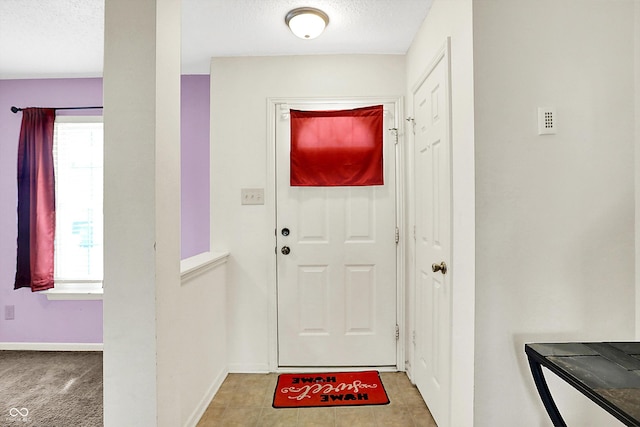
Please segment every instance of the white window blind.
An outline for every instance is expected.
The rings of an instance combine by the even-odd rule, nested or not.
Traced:
[[[56,225],[54,274],[56,282],[88,282],[101,281],[103,277],[103,128],[102,117],[77,117],[61,116],[56,119],[54,131],[54,143],[53,152],[55,168],[56,196]]]

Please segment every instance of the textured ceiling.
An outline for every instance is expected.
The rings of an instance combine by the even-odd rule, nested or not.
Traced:
[[[182,0],[182,52],[183,72],[187,74],[208,73],[209,59],[215,56],[246,56],[354,53],[359,54],[404,54],[429,10],[432,0]],[[0,78],[14,78],[100,76],[102,68],[104,23],[104,0],[0,0]],[[304,6],[316,7],[326,12],[331,20],[324,34],[313,40],[301,40],[292,35],[284,23],[284,17],[289,10]]]

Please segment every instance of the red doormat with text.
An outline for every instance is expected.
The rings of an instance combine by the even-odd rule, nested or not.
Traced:
[[[364,371],[359,372],[296,374],[283,374],[279,375],[274,396],[273,408],[314,407],[366,405],[382,405],[390,402],[380,378],[378,371]]]

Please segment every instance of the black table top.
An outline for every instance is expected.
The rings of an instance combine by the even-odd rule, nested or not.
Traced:
[[[565,343],[529,344],[525,345],[525,351],[527,355],[559,376],[609,412],[628,425],[640,425],[640,342],[613,342],[601,343]]]

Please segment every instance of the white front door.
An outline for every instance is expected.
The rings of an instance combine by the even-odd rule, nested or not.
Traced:
[[[416,268],[415,345],[414,379],[437,424],[442,427],[448,426],[450,417],[451,277],[451,272],[443,270],[451,264],[451,201],[449,109],[448,68],[447,51],[443,51],[428,75],[414,93],[415,175]]]
[[[290,121],[286,109],[277,109],[275,118],[277,207],[276,221],[278,340],[278,363],[280,367],[293,366],[396,366],[396,244],[395,240],[396,212],[395,140],[388,128],[395,128],[395,103],[384,104],[384,185],[356,187],[290,187]],[[337,110],[356,108],[373,104],[344,104],[298,103],[287,106],[299,110]]]

